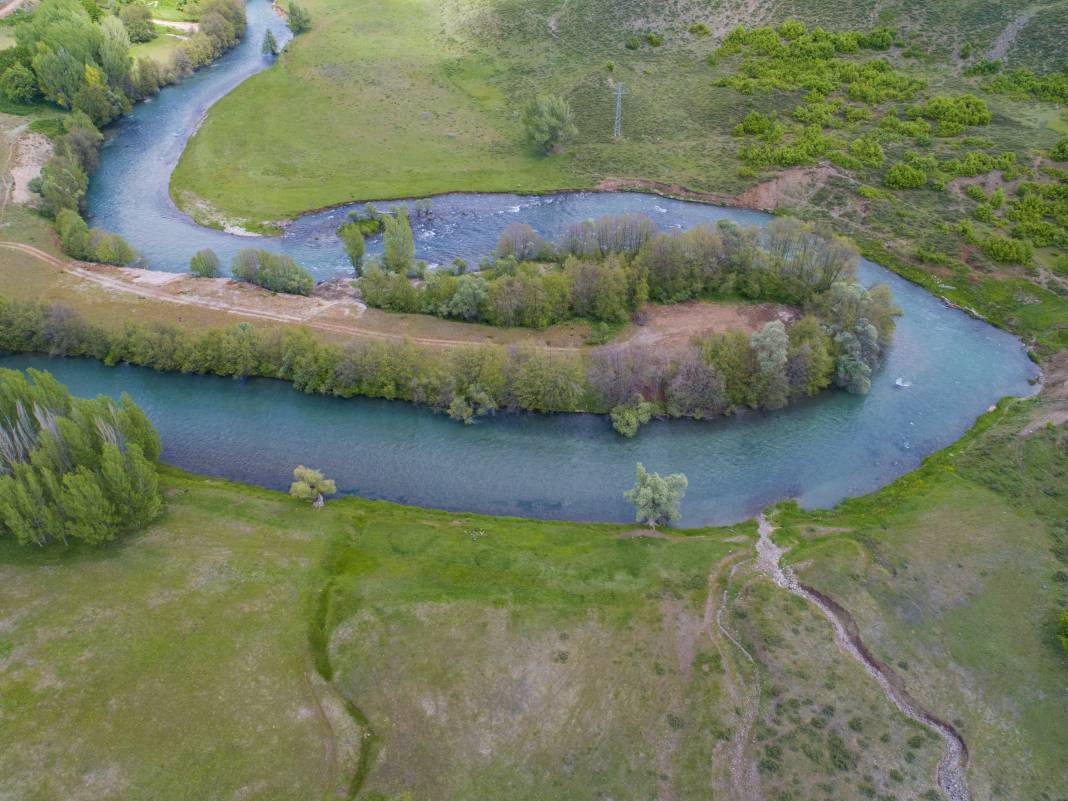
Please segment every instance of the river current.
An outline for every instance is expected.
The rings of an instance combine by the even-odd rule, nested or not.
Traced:
[[[632,441],[617,436],[605,419],[588,415],[551,416],[501,414],[466,427],[414,405],[362,399],[347,400],[304,395],[277,381],[160,374],[147,369],[23,355],[0,358],[0,367],[46,367],[79,394],[130,392],[161,431],[166,461],[191,470],[278,488],[287,486],[293,465],[303,463],[322,468],[344,492],[432,507],[564,519],[626,520],[630,514],[621,494],[632,482],[636,461],[652,470],[685,472],[690,481],[681,523],[693,525],[741,520],[780,498],[795,497],[805,506],[822,506],[873,490],[917,466],[925,456],[957,439],[985,409],[1005,395],[1027,395],[1037,371],[1018,339],[946,306],[932,295],[870,262],[861,262],[860,278],[865,284],[888,283],[902,312],[888,360],[864,398],[834,391],[780,412],[706,422],[668,421],[651,423]],[[197,248],[212,247],[226,263],[238,249],[251,245],[287,252],[321,279],[350,269],[334,232],[348,208],[307,215],[290,224],[282,237],[250,239],[198,226],[175,207],[168,193],[168,180],[188,139],[211,104],[269,63],[258,50],[267,25],[283,40],[286,32],[265,0],[249,1],[245,41],[213,65],[134,110],[110,131],[89,194],[90,223],[121,233],[159,270],[183,270]],[[460,257],[473,264],[490,252],[502,227],[521,220],[553,240],[572,222],[612,212],[633,211],[647,214],[665,230],[727,218],[746,224],[766,224],[767,215],[639,194],[565,193],[538,197],[456,194],[433,198],[431,217],[414,219],[417,257],[438,264]]]

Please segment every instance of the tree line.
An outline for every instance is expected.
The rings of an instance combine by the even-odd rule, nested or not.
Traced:
[[[371,306],[397,312],[418,313],[501,326],[544,327],[575,318],[618,324],[641,312],[648,300],[666,304],[701,298],[737,298],[804,305],[839,281],[853,281],[859,254],[852,243],[791,218],[777,218],[764,230],[754,227],[743,228],[730,221],[701,225],[684,232],[660,233],[653,221],[640,214],[618,214],[573,224],[557,244],[549,244],[528,225],[513,223],[499,236],[494,259],[485,262],[478,273],[456,274],[458,270],[413,271],[410,249],[399,255],[387,239],[386,257],[365,267],[359,283],[365,300]],[[390,223],[397,228],[408,224],[403,213]]]
[[[146,525],[160,513],[162,499],[158,489],[157,464],[161,445],[156,431],[140,409],[124,394],[118,404],[104,395],[95,399],[73,398],[68,390],[48,372],[0,370],[0,536],[11,536],[21,544],[43,545],[55,541],[97,544]]]
[[[418,347],[408,342],[355,339],[343,345],[319,341],[306,328],[262,329],[246,323],[194,333],[172,325],[128,323],[116,332],[89,323],[65,305],[0,299],[0,349],[91,357],[109,364],[129,363],[166,371],[234,376],[259,376],[291,381],[297,390],[344,397],[367,396],[425,404],[464,423],[496,410],[611,413],[616,429],[629,436],[653,416],[708,418],[746,408],[777,409],[832,385],[865,394],[891,340],[896,310],[885,285],[869,290],[855,283],[836,282],[805,305],[803,317],[788,327],[776,320],[750,336],[742,331],[699,338],[682,354],[666,354],[654,346],[616,345],[583,353],[524,347],[474,346],[437,350]]]

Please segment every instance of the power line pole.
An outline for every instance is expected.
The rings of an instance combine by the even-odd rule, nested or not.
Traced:
[[[624,87],[622,83],[618,83],[616,89],[616,97],[615,112],[614,131],[613,135],[615,139],[619,139],[621,135],[622,103],[622,99]]]

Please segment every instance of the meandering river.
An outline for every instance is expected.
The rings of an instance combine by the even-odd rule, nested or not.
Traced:
[[[927,292],[866,261],[859,272],[864,283],[888,282],[903,313],[887,363],[864,398],[833,392],[781,412],[708,422],[678,421],[651,423],[633,441],[619,438],[604,419],[592,416],[499,415],[468,428],[412,405],[362,399],[348,400],[302,395],[281,382],[160,374],[147,369],[22,355],[0,358],[0,366],[48,368],[79,394],[129,392],[150,416],[164,438],[164,460],[190,470],[281,488],[287,485],[292,467],[301,462],[325,469],[342,492],[448,509],[569,519],[625,520],[630,516],[621,492],[632,483],[635,461],[655,471],[685,471],[690,481],[682,523],[692,525],[740,520],[779,498],[796,497],[806,506],[823,505],[873,490],[917,466],[925,456],[957,439],[987,407],[1003,396],[1028,394],[1037,371],[1017,339],[944,305]],[[254,240],[200,227],[173,206],[167,183],[187,139],[212,103],[267,64],[258,48],[266,25],[285,35],[265,0],[248,3],[249,30],[242,44],[211,67],[138,108],[111,131],[88,196],[92,223],[121,233],[159,269],[183,270],[194,250],[211,246],[224,260],[249,243],[289,253],[321,278],[348,267],[333,231],[347,210],[325,211],[296,220],[281,238]],[[543,197],[456,194],[433,199],[431,218],[415,220],[417,257],[442,264],[458,256],[474,263],[491,250],[501,227],[522,220],[553,239],[572,221],[621,210],[645,212],[666,229],[724,218],[761,225],[768,216],[637,194],[574,193]]]

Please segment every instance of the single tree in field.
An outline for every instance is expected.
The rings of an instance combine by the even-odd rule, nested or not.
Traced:
[[[265,33],[261,50],[264,55],[275,56],[278,54],[278,43],[272,31],[268,28]]]
[[[636,467],[637,479],[633,488],[624,493],[624,497],[636,508],[636,522],[649,524],[654,529],[657,525],[680,519],[679,506],[687,488],[688,480],[684,474],[678,473],[662,477],[656,473],[648,473],[642,464],[638,463]]]
[[[293,470],[294,480],[290,488],[290,495],[301,500],[310,501],[314,508],[322,508],[325,502],[324,495],[336,493],[336,486],[333,480],[325,478],[321,471],[313,469],[301,465]]]
[[[198,277],[212,278],[220,276],[220,260],[213,250],[209,249],[203,249],[194,254],[190,261],[190,270],[192,274]]]
[[[545,95],[531,99],[523,110],[523,123],[526,139],[530,145],[546,155],[570,143],[577,134],[570,105],[564,98],[554,95]]]
[[[411,266],[414,259],[414,239],[409,220],[407,207],[401,205],[394,215],[387,215],[383,217],[384,231],[384,250],[383,265],[387,271],[405,274]]]
[[[337,230],[357,275],[361,274],[362,262],[365,252],[365,243],[363,230],[359,224],[354,222],[349,222],[341,225]]]
[[[311,18],[308,12],[301,6],[294,2],[290,2],[288,6],[288,25],[295,36],[311,29]]]

